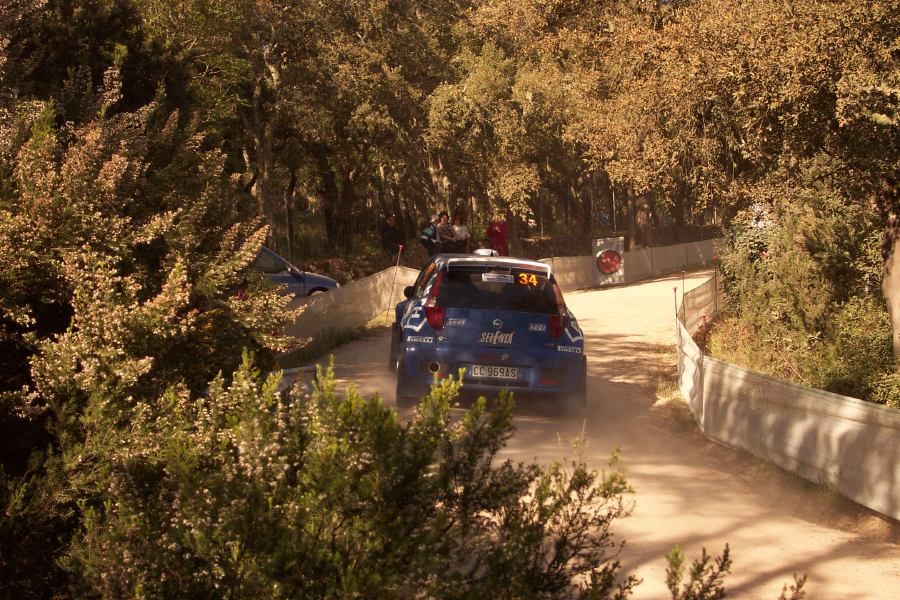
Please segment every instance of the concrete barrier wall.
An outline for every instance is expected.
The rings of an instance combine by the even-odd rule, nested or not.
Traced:
[[[684,243],[679,245],[649,248],[653,269],[655,274],[660,275],[675,273],[681,271],[687,265],[685,247]]]
[[[715,245],[719,240],[705,240],[699,242],[636,250],[625,252],[623,256],[625,282],[630,283],[657,276],[679,272],[683,270],[712,264],[715,256]],[[541,262],[551,264],[556,279],[563,291],[595,287],[596,262],[594,256],[578,256],[574,257],[558,257],[541,259]]]
[[[403,267],[392,267],[383,271],[304,301],[305,309],[296,322],[286,329],[286,333],[301,338],[312,337],[330,330],[341,330],[361,327],[380,314],[385,313],[402,299],[402,289],[414,282],[418,271]],[[628,252],[624,254],[626,282],[631,282],[666,273],[707,264],[711,261],[714,240]],[[541,261],[550,264],[562,291],[590,288],[595,286],[596,264],[593,256],[547,258]],[[689,257],[695,262],[686,262]]]
[[[715,279],[686,294],[680,309],[678,384],[705,436],[721,443],[744,450],[791,471],[812,482],[829,486],[850,499],[892,518],[900,520],[900,412],[860,400],[790,383],[704,356],[688,334],[697,330],[684,323],[699,324],[701,311],[711,315],[720,294]]]
[[[744,449],[816,483],[829,485],[849,498],[883,514],[900,520],[900,412],[852,398],[791,384],[720,361],[705,356],[703,360],[703,431],[710,437],[731,446]]]
[[[704,265],[710,265],[716,260],[717,252],[716,246],[720,240],[705,240],[701,241],[682,244],[685,252],[685,263],[693,265],[701,264]]]
[[[699,424],[703,422],[702,370],[704,356],[683,324],[679,320],[677,341],[679,358],[677,372],[677,381],[679,389],[689,405],[692,413]]]
[[[392,267],[374,275],[358,280],[326,293],[315,295],[307,301],[304,311],[292,325],[286,328],[286,334],[301,338],[307,338],[331,330],[351,329],[363,326],[378,315],[386,313],[402,300],[403,288],[414,283],[418,274],[417,270],[404,267]]]
[[[623,258],[625,283],[630,283],[652,277],[654,275],[653,252],[649,249],[643,249],[624,252]]]
[[[684,295],[679,315],[687,331],[694,335],[701,331],[704,315],[711,319],[718,311],[720,307],[725,301],[720,279],[717,274],[712,278]]]
[[[540,261],[550,265],[560,289],[564,291],[589,288],[595,285],[594,273],[596,266],[594,256],[577,256],[575,257],[560,257],[543,259]]]

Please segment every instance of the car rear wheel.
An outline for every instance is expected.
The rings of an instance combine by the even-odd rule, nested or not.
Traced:
[[[573,413],[580,413],[585,407],[587,402],[586,385],[587,376],[586,373],[586,357],[584,357],[579,381],[574,389],[562,396],[562,404],[565,411]]]
[[[397,370],[396,395],[397,404],[399,408],[407,408],[417,405],[422,396],[420,388],[412,382],[407,375],[404,367],[400,364]]]
[[[399,348],[399,335],[398,326],[396,323],[392,325],[390,349],[389,355],[388,366],[389,371],[397,371]]]

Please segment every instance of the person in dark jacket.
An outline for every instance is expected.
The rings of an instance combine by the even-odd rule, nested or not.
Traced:
[[[435,214],[430,222],[424,225],[420,232],[419,241],[425,249],[428,258],[441,251],[440,237],[438,232],[439,216]]]
[[[380,230],[381,242],[383,248],[387,254],[392,264],[397,264],[400,257],[400,249],[404,242],[403,236],[398,227],[396,221],[396,216],[393,214],[388,214],[385,219]]]
[[[437,226],[440,242],[441,252],[451,252],[455,251],[455,233],[447,211],[440,211],[438,215],[438,221]]]

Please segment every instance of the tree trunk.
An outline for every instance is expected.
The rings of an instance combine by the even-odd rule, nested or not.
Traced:
[[[637,205],[636,196],[631,190],[625,191],[626,199],[627,212],[625,216],[627,222],[626,225],[626,229],[629,242],[629,247],[625,250],[635,250],[640,248],[636,242],[636,225],[635,220]]]
[[[297,171],[293,167],[290,174],[289,184],[284,193],[284,211],[286,234],[287,252],[285,256],[289,262],[293,262],[293,249],[294,239],[293,216],[293,206],[296,193],[297,179]]]
[[[522,256],[522,247],[520,239],[520,229],[519,224],[520,220],[518,216],[508,209],[507,208],[505,216],[508,230],[507,243],[508,251],[511,256]]]
[[[679,231],[683,229],[687,222],[685,213],[686,206],[691,205],[688,201],[688,196],[690,192],[690,186],[686,181],[680,180],[676,187],[676,193],[673,201],[672,212],[672,216],[674,220],[674,224],[679,228]]]
[[[900,247],[900,196],[898,192],[896,181],[889,180],[884,183],[883,188],[877,198],[877,203],[885,224],[885,229],[883,239],[882,254],[884,262],[882,289],[889,313],[893,332],[892,338],[894,355],[897,362],[897,367],[900,371],[900,258],[899,253]]]
[[[889,257],[885,263],[882,284],[883,293],[887,304],[893,331],[893,345],[894,355],[898,362],[898,369],[900,369],[900,258],[897,251],[897,239],[895,234]]]
[[[584,178],[580,178],[579,185],[579,195],[582,201],[582,208],[581,231],[583,240],[579,242],[582,246],[588,249],[584,254],[588,254],[590,250],[590,246],[593,235],[593,218],[595,195],[594,180],[592,176]]]
[[[267,105],[274,89],[279,86],[280,80],[277,70],[264,62],[263,64],[255,63],[251,100],[249,108],[249,114],[245,113],[245,127],[250,133],[252,144],[252,159],[254,167],[254,183],[251,190],[252,196],[256,199],[259,215],[264,218],[269,226],[269,244],[274,240],[274,218],[278,210],[277,206],[279,194],[274,181],[275,168],[274,131],[273,121],[268,113]],[[264,61],[268,56],[268,47],[264,52]]]
[[[336,176],[323,151],[316,155],[320,174],[319,194],[322,200],[322,209],[325,222],[326,237],[330,247],[341,247],[342,239],[339,221],[342,217],[340,209],[340,191],[337,184]]]

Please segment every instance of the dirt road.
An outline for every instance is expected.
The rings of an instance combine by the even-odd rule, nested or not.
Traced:
[[[571,441],[583,431],[588,445],[584,458],[594,469],[604,469],[611,451],[618,446],[629,481],[636,491],[634,514],[615,525],[614,532],[627,543],[621,557],[626,572],[633,572],[644,580],[633,596],[637,599],[666,599],[664,555],[677,543],[691,560],[704,548],[718,554],[728,542],[734,563],[727,585],[729,597],[775,600],[795,573],[808,573],[807,599],[900,599],[900,524],[881,518],[832,492],[808,483],[748,455],[707,441],[698,431],[683,403],[658,401],[657,389],[674,379],[674,287],[682,294],[681,276],[613,289],[565,294],[584,331],[589,362],[588,403],[583,415],[560,415],[553,407],[530,404],[517,407],[517,432],[504,455],[515,460],[546,463],[573,456]],[[390,403],[394,401],[394,376],[385,370],[389,340],[386,334],[349,343],[335,351],[337,377],[354,382],[365,395],[377,392]],[[709,273],[689,274],[683,285],[688,290],[708,279]]]

